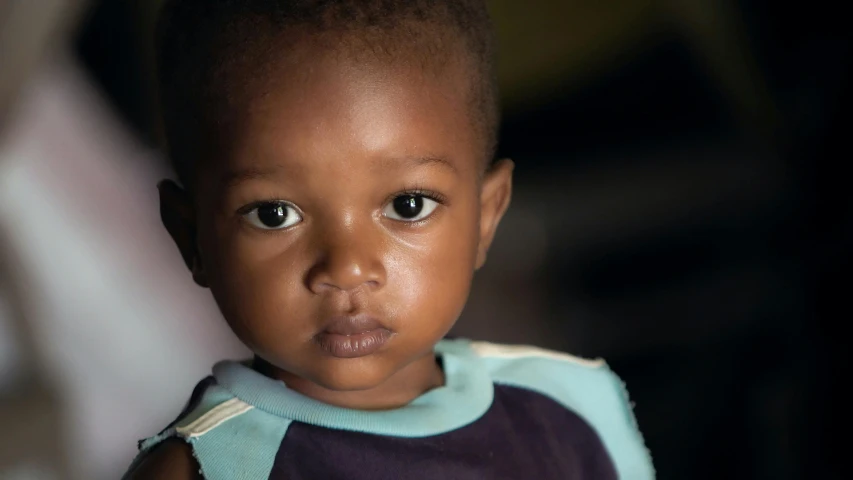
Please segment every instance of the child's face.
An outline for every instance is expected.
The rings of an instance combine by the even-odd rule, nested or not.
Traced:
[[[510,196],[511,162],[501,162],[484,176],[481,141],[471,121],[463,70],[449,71],[437,78],[412,69],[342,62],[339,56],[318,53],[307,61],[278,68],[264,93],[258,93],[244,110],[233,147],[224,160],[200,167],[192,212],[172,193],[163,195],[164,207],[188,212],[183,217],[166,214],[163,218],[193,269],[197,283],[209,286],[230,326],[247,346],[271,365],[331,390],[362,390],[377,386],[415,361],[431,354],[434,344],[448,332],[464,307],[474,270],[479,267]]]

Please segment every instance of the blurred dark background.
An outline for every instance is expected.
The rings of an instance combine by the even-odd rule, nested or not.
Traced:
[[[847,317],[845,295],[850,264],[851,202],[842,168],[849,156],[842,127],[850,105],[851,40],[849,23],[831,4],[758,1],[527,1],[491,1],[501,47],[500,71],[505,107],[500,151],[516,161],[516,191],[511,211],[500,230],[489,265],[481,272],[456,334],[507,343],[532,343],[585,356],[604,357],[627,384],[660,479],[782,479],[841,478],[841,464],[849,444],[840,386],[847,355],[840,326]],[[159,136],[148,37],[156,2],[102,1],[92,1],[76,15],[62,48],[81,67],[120,123],[143,149],[158,150]],[[157,153],[143,157],[148,161],[166,163]]]

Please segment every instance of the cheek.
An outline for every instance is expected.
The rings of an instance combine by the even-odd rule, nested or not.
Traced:
[[[209,244],[211,262],[210,266],[218,280],[228,282],[235,288],[258,288],[262,290],[264,286],[274,286],[287,278],[281,278],[293,270],[291,265],[296,256],[289,253],[293,249],[298,237],[286,232],[271,232],[249,231],[249,228],[236,221],[232,222],[223,221],[210,227]]]
[[[476,222],[472,222],[470,211],[455,218],[447,218],[435,229],[413,244],[391,251],[391,260],[388,264],[388,285],[400,300],[398,305],[404,318],[418,317],[436,322],[438,326],[455,321],[467,298],[474,269],[477,237]]]
[[[301,305],[293,299],[303,287],[299,267],[293,260],[298,256],[291,254],[292,246],[286,236],[255,234],[247,235],[243,232],[219,232],[209,246],[212,262],[204,267],[209,273],[211,290],[224,315],[239,336],[244,337],[249,330],[255,335],[268,333],[280,326],[280,322],[272,322],[267,320],[282,318],[302,318],[298,315],[284,316],[285,306],[292,311]]]

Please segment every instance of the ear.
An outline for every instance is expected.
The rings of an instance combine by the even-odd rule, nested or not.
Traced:
[[[512,173],[514,165],[510,159],[502,159],[496,163],[487,171],[483,180],[481,191],[480,226],[480,235],[477,256],[476,269],[481,268],[485,263],[488,250],[492,242],[499,223],[510,204],[512,189]]]
[[[182,256],[185,263],[192,273],[193,279],[198,285],[204,287],[208,286],[198,249],[196,241],[197,233],[194,208],[188,192],[170,180],[163,180],[158,185],[160,204],[160,214],[162,223],[176,244]]]

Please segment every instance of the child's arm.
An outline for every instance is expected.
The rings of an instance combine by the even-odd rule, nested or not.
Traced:
[[[203,480],[198,464],[192,454],[191,447],[180,439],[168,439],[156,447],[130,472],[125,476],[125,480]]]

